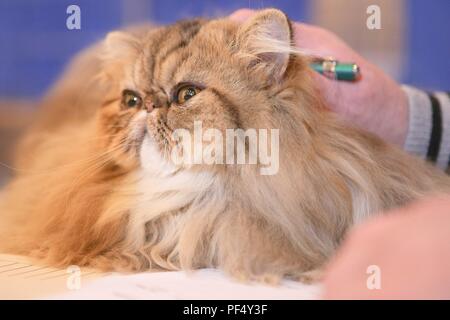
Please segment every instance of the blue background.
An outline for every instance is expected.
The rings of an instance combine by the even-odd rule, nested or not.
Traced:
[[[168,23],[184,18],[195,16],[217,16],[227,14],[238,8],[247,7],[257,9],[265,7],[276,7],[286,12],[294,20],[310,22],[310,0],[296,0],[260,1],[246,0],[192,1],[166,0],[162,1],[128,0],[10,0],[0,0],[0,97],[40,97],[56,78],[70,58],[81,49],[104,36],[107,32],[126,24],[150,20],[160,23]],[[416,85],[424,88],[450,90],[450,21],[448,17],[450,13],[450,0],[408,0],[406,4],[406,38],[405,66],[400,81]],[[66,9],[71,3],[81,7],[81,30],[66,30]]]

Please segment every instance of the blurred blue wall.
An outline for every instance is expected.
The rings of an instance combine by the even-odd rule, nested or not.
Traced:
[[[406,0],[408,25],[407,32],[407,63],[404,72],[403,81],[425,89],[438,89],[450,91],[450,0]]]
[[[78,1],[52,0],[0,0],[0,96],[14,97],[27,96],[38,97],[42,94],[62,70],[67,61],[79,50],[94,41],[101,38],[106,31],[119,27],[121,20],[121,1],[90,1],[86,0]],[[74,2],[81,7],[81,30],[67,30],[66,25],[66,8]]]
[[[293,20],[310,21],[309,0],[217,0],[192,1],[168,0],[0,0],[0,97],[40,97],[56,78],[67,62],[76,52],[104,36],[106,32],[126,24],[150,20],[162,23],[168,23],[184,18],[195,16],[218,16],[227,14],[240,7],[250,7],[256,9],[267,7],[276,7],[286,12]],[[450,89],[450,22],[447,16],[450,12],[450,0],[409,0],[407,2],[408,34],[407,67],[401,80],[427,88]],[[66,8],[71,4],[76,4],[81,7],[81,30],[66,30]]]

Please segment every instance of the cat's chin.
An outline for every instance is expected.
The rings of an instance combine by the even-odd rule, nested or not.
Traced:
[[[180,169],[163,157],[157,143],[147,130],[142,142],[142,145],[140,149],[140,158],[141,166],[144,171],[153,173],[159,176],[168,176],[174,173]]]
[[[168,175],[176,171],[178,169],[166,159],[164,157],[158,144],[160,144],[154,134],[154,119],[149,119],[149,114],[145,110],[136,115],[131,126],[132,129],[129,135],[129,140],[138,146],[138,155],[140,162],[141,168],[145,171],[151,172],[155,174],[163,176]]]

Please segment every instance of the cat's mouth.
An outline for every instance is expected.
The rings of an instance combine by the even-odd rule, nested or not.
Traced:
[[[157,148],[157,149],[164,157],[169,156],[171,151],[175,144],[174,140],[172,138],[173,130],[168,126],[167,122],[164,117],[157,112],[153,112],[151,113],[147,113],[144,129],[143,128],[142,133],[143,137],[142,142],[146,136],[150,139]]]
[[[171,159],[171,153],[172,149],[176,144],[171,137],[173,131],[164,120],[148,113],[145,119],[144,124],[141,128],[142,140],[140,150],[140,158],[141,166],[148,172],[152,172],[157,175],[163,176],[167,176],[177,172],[180,168],[174,165]]]

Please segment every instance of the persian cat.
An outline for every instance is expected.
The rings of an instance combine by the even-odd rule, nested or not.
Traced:
[[[208,267],[219,268],[239,278],[248,279],[276,279],[286,277],[297,279],[322,268],[335,251],[351,226],[383,210],[399,206],[426,195],[450,190],[450,183],[445,174],[379,139],[338,119],[324,107],[320,96],[313,86],[308,57],[291,45],[293,36],[289,20],[278,10],[267,8],[242,25],[226,19],[182,21],[165,27],[142,26],[110,33],[105,40],[82,53],[43,101],[34,125],[26,134],[18,147],[15,165],[16,175],[5,189],[0,206],[0,251],[26,255],[54,266],[80,265],[108,270],[131,271],[158,270],[190,270]],[[170,155],[181,146],[172,133],[178,128],[192,133],[195,121],[201,121],[203,128],[214,128],[222,132],[228,129],[279,129],[279,162],[276,174],[261,174],[261,164],[173,163]],[[244,152],[249,155],[251,146],[246,141]]]

